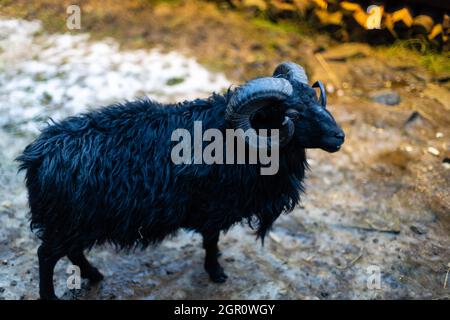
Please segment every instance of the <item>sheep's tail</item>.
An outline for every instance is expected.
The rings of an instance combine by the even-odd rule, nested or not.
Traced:
[[[15,160],[19,162],[18,171],[26,171],[25,177],[25,181],[28,192],[28,196],[30,211],[30,228],[40,238],[44,229],[46,218],[46,212],[42,207],[40,196],[39,197],[40,192],[39,175],[38,173],[44,158],[48,151],[48,145],[46,145],[44,141],[37,139],[25,148],[23,152]]]
[[[49,148],[49,144],[43,139],[37,139],[27,146],[22,153],[14,160],[19,162],[18,172],[25,170],[26,172],[26,179],[27,181],[31,178],[30,172],[36,170],[40,167],[45,156],[47,154],[50,152]]]

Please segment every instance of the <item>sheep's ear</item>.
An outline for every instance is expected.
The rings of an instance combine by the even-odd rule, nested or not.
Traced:
[[[321,81],[317,81],[311,86],[314,88],[318,88],[320,89],[319,102],[324,108],[326,108],[327,102],[326,91],[322,82]]]

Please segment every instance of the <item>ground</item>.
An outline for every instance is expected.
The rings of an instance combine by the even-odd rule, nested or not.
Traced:
[[[323,80],[329,92],[329,108],[346,133],[347,138],[342,150],[334,154],[309,149],[310,169],[301,206],[277,220],[264,245],[255,240],[254,232],[245,226],[238,226],[221,237],[222,263],[230,278],[222,285],[211,283],[203,269],[203,252],[199,235],[182,232],[154,248],[129,253],[119,252],[108,246],[94,248],[87,256],[105,274],[105,280],[94,287],[83,281],[82,290],[68,290],[66,285],[68,260],[61,260],[56,269],[55,281],[57,294],[64,299],[331,299],[449,299],[450,291],[447,276],[450,266],[450,101],[448,68],[402,48],[375,48],[362,44],[336,44],[324,35],[310,34],[314,31],[263,22],[201,2],[181,1],[176,5],[159,2],[142,10],[142,1],[127,1],[121,6],[110,0],[100,7],[91,1],[83,2],[83,30],[63,34],[64,3],[47,0],[30,8],[21,1],[5,3],[0,21],[0,299],[34,299],[38,298],[37,239],[29,230],[27,201],[22,174],[16,174],[17,166],[13,159],[35,136],[47,117],[60,118],[113,102],[147,95],[162,101],[172,101],[204,96],[255,76],[269,75],[278,62],[292,60],[305,65],[311,81]],[[371,272],[379,270],[380,288],[372,281]]]

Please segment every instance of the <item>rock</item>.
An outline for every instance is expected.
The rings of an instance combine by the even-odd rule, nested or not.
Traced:
[[[171,275],[175,273],[173,270],[167,269],[165,270],[167,275]]]
[[[408,144],[405,148],[405,151],[408,152],[412,152],[413,150],[414,149],[410,146]]]
[[[450,158],[444,158],[442,162],[442,164],[446,170],[449,170],[450,168]]]
[[[427,148],[428,153],[429,153],[435,156],[439,156],[440,153],[439,150],[433,147],[428,147],[428,150]]]
[[[406,121],[405,124],[409,124],[417,120],[421,117],[420,113],[416,111],[412,112],[411,114]]]
[[[400,95],[397,92],[388,90],[390,91],[382,91],[375,93],[370,96],[371,99],[378,103],[387,105],[391,106],[398,105],[401,101]]]
[[[7,200],[6,200],[2,202],[1,206],[8,209],[12,207],[12,205],[11,201]]]
[[[279,236],[272,232],[270,232],[269,235],[270,238],[277,243],[281,243],[281,238]]]
[[[416,234],[421,235],[426,234],[426,231],[421,228],[420,228],[416,226],[412,225],[411,227],[410,225],[410,229]]]

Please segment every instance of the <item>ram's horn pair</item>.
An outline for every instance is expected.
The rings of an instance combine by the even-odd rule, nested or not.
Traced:
[[[294,133],[295,129],[294,122],[286,116],[278,134],[278,139],[273,140],[273,136],[259,136],[257,130],[252,130],[251,117],[256,113],[266,107],[271,106],[281,106],[283,101],[289,98],[294,93],[293,84],[297,83],[308,84],[308,79],[304,70],[301,66],[291,62],[284,62],[277,67],[274,72],[273,77],[260,78],[250,81],[238,89],[231,98],[227,107],[226,114],[227,120],[232,121],[234,129],[243,129],[236,132],[240,135],[244,134],[243,139],[247,138],[246,142],[253,147],[257,147],[256,143],[259,139],[259,146],[282,147],[290,141]],[[321,104],[327,103],[324,93],[321,93]],[[324,90],[322,84],[317,84],[321,89]],[[278,145],[274,142],[278,140]]]

